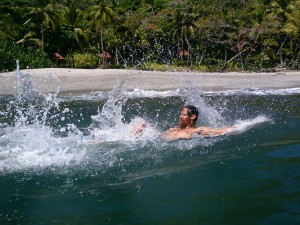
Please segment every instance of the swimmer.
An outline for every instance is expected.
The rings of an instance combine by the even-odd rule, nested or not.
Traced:
[[[161,134],[160,137],[165,140],[186,139],[190,139],[196,135],[205,136],[219,136],[235,130],[234,126],[219,128],[211,128],[203,126],[195,127],[195,124],[198,118],[199,113],[197,108],[191,105],[187,105],[182,108],[181,113],[179,119],[179,127],[171,128]],[[142,136],[145,131],[149,126],[145,121],[133,124],[131,131],[129,133],[137,137]],[[88,143],[95,144],[100,143],[100,140],[94,140]]]
[[[193,137],[195,133],[196,135],[209,136],[216,136],[223,135],[229,132],[234,130],[235,127],[231,126],[230,127],[216,128],[211,128],[203,126],[197,127],[195,127],[195,124],[198,118],[199,113],[197,108],[196,107],[191,105],[187,105],[182,108],[181,113],[179,119],[179,127],[171,128],[163,133],[160,137],[166,140],[185,139],[189,139]]]

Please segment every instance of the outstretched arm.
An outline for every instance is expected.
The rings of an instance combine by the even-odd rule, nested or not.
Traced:
[[[200,135],[209,136],[216,136],[223,135],[229,132],[234,130],[235,127],[234,126],[219,128],[212,128],[201,126],[203,127],[200,127],[196,128],[194,133],[196,133]]]

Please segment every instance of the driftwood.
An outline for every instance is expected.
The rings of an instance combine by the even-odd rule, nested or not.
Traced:
[[[234,59],[238,57],[246,51],[252,48],[252,46],[251,46],[247,48],[246,48],[241,51],[236,55],[232,57],[232,58],[225,62],[225,63],[221,71],[224,71],[229,63],[234,60]]]

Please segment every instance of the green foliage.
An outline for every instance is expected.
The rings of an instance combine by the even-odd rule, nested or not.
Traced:
[[[184,65],[168,64],[164,64],[153,62],[148,62],[143,65],[139,65],[136,69],[151,71],[177,71],[175,72],[186,71],[195,70],[204,72],[208,72],[209,70],[209,68],[203,65],[194,65],[190,66]]]
[[[16,67],[16,60],[20,60],[20,67],[21,69],[28,68],[41,68],[50,67],[52,64],[45,53],[39,48],[34,47],[30,47],[26,48],[22,46],[6,41],[0,41],[0,57],[4,60],[0,60],[0,70],[1,72],[14,70]]]
[[[40,61],[45,58],[45,54],[53,56],[54,51],[68,57],[68,63],[61,65],[79,68],[93,68],[97,66],[120,68],[129,67],[154,70],[198,70],[205,71],[228,70],[262,70],[266,67],[287,66],[291,69],[299,69],[300,62],[300,0],[200,0],[62,0],[1,0],[0,5],[0,39],[2,43],[9,42],[19,43],[23,46],[10,45],[8,51],[1,49],[2,55],[1,70],[10,70],[15,68],[15,57],[24,57],[23,63],[30,66],[48,64]],[[112,58],[108,60],[99,60],[96,56],[89,59],[89,55],[98,55],[105,51],[111,52]],[[42,58],[37,61],[26,62],[24,52],[32,58]],[[189,52],[184,57],[177,55],[181,52]]]
[[[145,66],[140,65],[140,66],[136,68],[139,69],[140,69],[152,71],[176,71],[180,68],[178,66],[174,65],[167,64],[153,63],[149,62],[144,65]]]
[[[22,6],[27,5],[32,1],[28,0],[1,0],[0,4],[0,8],[5,7],[18,6]]]
[[[74,59],[75,68],[85,68],[89,69],[92,68],[96,68],[98,63],[98,59],[97,55],[93,54],[86,53],[80,54],[81,53],[76,53],[73,55]]]

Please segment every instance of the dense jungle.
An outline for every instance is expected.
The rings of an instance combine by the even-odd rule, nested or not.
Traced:
[[[140,0],[0,0],[0,72],[14,70],[16,66],[15,60],[20,60],[21,69],[30,68],[60,67],[81,68],[129,68],[147,70],[166,70],[177,71],[186,70],[209,71],[269,71],[285,69],[295,70],[299,69],[300,51],[300,0]]]

